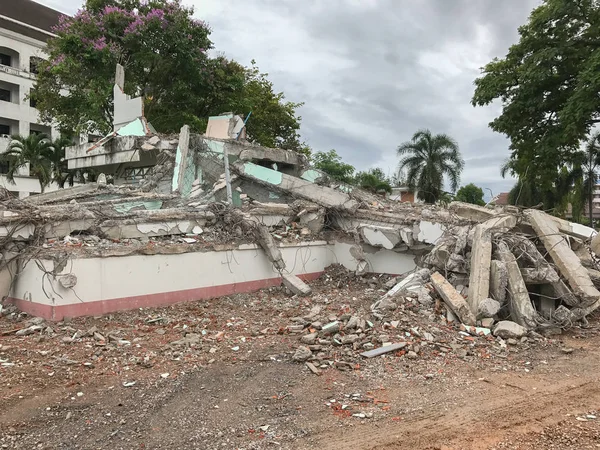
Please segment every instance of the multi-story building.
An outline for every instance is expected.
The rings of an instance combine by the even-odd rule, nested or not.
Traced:
[[[32,133],[44,133],[54,139],[58,136],[57,130],[49,126],[40,123],[39,114],[32,102],[26,98],[36,79],[37,65],[40,59],[44,59],[46,42],[53,35],[52,28],[57,24],[62,13],[30,0],[16,0],[12,2],[0,0],[0,153],[6,151],[11,136],[16,134],[26,136]],[[0,164],[0,185],[22,198],[42,190],[36,178],[29,176],[29,167],[22,167],[12,184],[6,177],[7,164]],[[56,185],[46,186],[46,191],[57,189]]]

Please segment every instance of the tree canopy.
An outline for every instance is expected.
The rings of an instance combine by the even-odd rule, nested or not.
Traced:
[[[582,141],[586,139],[592,128],[600,119],[600,45],[600,3],[596,0],[544,0],[542,5],[533,10],[527,23],[519,28],[519,42],[512,46],[504,58],[493,60],[483,68],[482,76],[475,81],[475,92],[471,103],[476,106],[488,105],[497,100],[502,104],[502,113],[489,124],[492,129],[510,138],[511,157],[516,161],[512,169],[520,177],[527,175],[529,185],[543,192],[553,189],[562,166],[573,164],[573,158]],[[555,206],[549,198],[544,202],[547,208]]]
[[[247,68],[222,56],[210,57],[207,51],[213,47],[209,25],[192,17],[193,9],[182,5],[180,0],[88,0],[74,17],[63,16],[54,31],[57,36],[48,41],[49,60],[40,62],[37,84],[30,94],[45,121],[54,120],[64,132],[108,132],[112,129],[113,109],[112,91],[116,64],[121,63],[126,70],[125,91],[128,95],[144,96],[145,115],[159,132],[174,132],[187,123],[195,130],[204,132],[208,116],[228,111],[252,115],[247,125],[249,138],[260,145],[300,150],[303,146],[299,137],[300,118],[296,111],[302,104],[285,101],[283,93],[274,92],[273,85],[255,64]]]
[[[464,165],[457,143],[449,136],[445,134],[433,135],[430,130],[420,130],[415,133],[410,141],[405,142],[398,147],[397,151],[401,159],[399,163],[399,171],[405,171],[408,187],[417,192],[418,198],[428,203],[434,203],[443,196],[444,176],[448,177],[452,191],[456,191]]]
[[[343,162],[341,156],[338,155],[335,149],[333,149],[326,152],[317,152],[312,157],[314,167],[326,173],[334,179],[338,181],[350,184],[353,184],[355,168],[351,165]]]
[[[362,171],[356,174],[355,179],[355,183],[361,188],[374,193],[392,193],[392,188],[391,183],[385,175],[381,168],[374,168],[367,171]]]
[[[482,206],[486,205],[484,199],[483,201],[484,193],[482,189],[473,183],[469,183],[458,190],[453,200],[468,203]]]

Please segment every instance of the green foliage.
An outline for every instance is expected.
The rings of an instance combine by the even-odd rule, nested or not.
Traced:
[[[446,207],[447,206],[453,201],[455,200],[455,198],[451,193],[443,191],[440,195],[440,196],[436,202],[436,204]]]
[[[545,209],[556,207],[563,201],[555,196],[548,197],[543,193],[555,190],[557,178],[565,177],[559,173],[560,166],[574,164],[572,157],[600,117],[600,48],[598,44],[600,33],[600,2],[593,0],[546,0],[533,11],[527,23],[519,28],[520,41],[511,47],[505,58],[495,59],[484,67],[482,76],[475,81],[476,87],[472,102],[476,106],[487,105],[498,99],[502,105],[502,113],[490,123],[492,129],[509,137],[511,142],[512,159],[519,161],[513,169],[520,178],[518,190],[528,203],[543,197]]]
[[[456,191],[464,164],[458,145],[452,138],[444,134],[433,135],[429,130],[421,130],[414,134],[411,141],[405,142],[398,147],[398,154],[401,158],[399,165],[399,172],[406,171],[406,182],[410,188],[417,191],[418,198],[428,203],[435,203],[443,194],[444,175],[448,177],[452,191]]]
[[[57,36],[48,41],[48,60],[40,64],[37,84],[30,94],[45,121],[55,120],[64,132],[86,132],[97,131],[108,133],[112,128],[114,71],[118,62],[126,69],[125,93],[135,96],[144,95],[144,114],[159,132],[177,132],[184,123],[196,131],[204,132],[208,117],[228,111],[245,114],[252,113],[247,125],[247,132],[252,141],[264,146],[288,148],[300,151],[304,149],[299,136],[300,119],[295,112],[302,104],[285,101],[284,93],[276,93],[266,74],[260,72],[254,63],[247,68],[222,56],[210,58],[206,51],[212,48],[208,24],[192,18],[193,9],[185,7],[177,0],[88,0],[73,18],[63,18],[54,31]]]
[[[239,96],[231,95],[230,102],[226,110],[252,112],[246,127],[247,134],[250,140],[266,147],[282,148],[304,152],[305,144],[301,143],[299,132],[301,118],[296,116],[296,110],[304,104],[285,101],[284,93],[275,93],[272,82],[267,79],[268,74],[260,72],[254,60],[252,66],[244,69],[244,84]]]
[[[455,200],[458,201],[477,205],[484,206],[485,204],[484,199],[483,201],[484,194],[483,190],[479,187],[472,183],[467,185],[460,188],[456,193]]]
[[[373,193],[392,193],[392,187],[390,182],[380,168],[376,168],[366,171],[358,172],[355,177],[355,184],[364,189]]]
[[[317,152],[312,157],[314,167],[326,173],[334,179],[338,181],[351,184],[355,181],[353,176],[355,169],[352,165],[347,164],[343,162],[341,157],[337,154],[336,150],[333,149],[327,152]]]
[[[52,152],[51,142],[45,134],[32,134],[26,137],[16,135],[11,138],[7,151],[0,156],[1,158],[9,163],[8,173],[6,174],[9,181],[14,183],[14,178],[18,173],[19,169],[23,168],[29,163],[29,171],[30,175],[36,177],[40,183],[41,191],[44,192],[45,188],[52,180],[52,165],[50,161],[50,156]]]

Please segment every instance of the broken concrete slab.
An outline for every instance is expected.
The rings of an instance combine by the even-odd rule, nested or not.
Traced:
[[[520,325],[514,322],[510,321],[501,321],[496,324],[493,331],[493,335],[505,339],[513,338],[518,339],[526,335],[527,333],[527,329]]]
[[[233,165],[241,176],[247,178],[254,180],[260,183],[305,199],[326,207],[354,212],[359,206],[358,202],[343,192],[323,186],[316,185],[308,181],[248,162],[238,162]]]
[[[448,209],[455,214],[465,219],[475,222],[483,222],[496,215],[497,213],[492,209],[487,208],[472,204],[460,202],[453,202],[449,205]]]
[[[502,260],[506,268],[508,280],[509,304],[511,315],[514,321],[523,326],[534,329],[537,325],[537,314],[530,299],[528,290],[523,278],[519,267],[507,244],[501,241],[497,245],[497,257]]]
[[[559,228],[553,218],[542,211],[532,210],[527,210],[524,214],[531,224],[540,240],[541,240],[560,272],[565,278],[575,294],[582,299],[583,303],[587,305],[593,304],[600,299],[600,291],[598,291],[591,280],[587,271],[560,232]]]
[[[288,273],[282,273],[282,279],[284,286],[288,288],[291,292],[297,295],[306,296],[311,294],[312,290],[308,285],[301,280],[295,275]]]
[[[375,247],[382,247],[390,250],[394,248],[401,240],[400,234],[398,230],[392,227],[382,227],[371,225],[361,225],[359,228],[359,232],[366,243]]]
[[[508,286],[508,273],[504,262],[496,260],[492,260],[490,266],[490,294],[492,298],[503,304],[506,302]]]
[[[475,227],[471,255],[471,269],[469,283],[469,290],[468,301],[472,312],[477,312],[479,302],[484,299],[489,297],[490,277],[490,270],[492,250],[492,230],[510,229],[517,225],[517,217],[508,215],[510,216],[496,216]]]
[[[383,346],[378,348],[361,353],[361,357],[362,356],[366,358],[371,358],[395,351],[401,350],[407,346],[407,343],[403,342],[403,343],[392,344]]]
[[[469,306],[463,297],[456,290],[439,272],[436,272],[431,275],[431,280],[434,287],[448,306],[459,319],[463,323],[466,325],[476,325],[476,319]]]

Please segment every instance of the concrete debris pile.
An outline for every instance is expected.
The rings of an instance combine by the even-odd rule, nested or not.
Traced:
[[[500,321],[493,326],[484,319],[479,326],[462,324],[455,319],[449,319],[442,301],[435,298],[439,280],[447,283],[438,272],[431,273],[428,269],[420,269],[401,279],[392,278],[384,284],[389,290],[368,308],[350,307],[345,304],[331,304],[321,296],[312,296],[312,305],[303,316],[290,318],[290,323],[281,333],[298,336],[298,344],[291,358],[294,362],[305,363],[310,371],[317,375],[330,368],[336,368],[341,371],[358,369],[363,360],[385,355],[407,360],[426,359],[443,365],[449,357],[470,360],[486,359],[492,357],[505,358],[512,352],[531,347],[547,341],[542,335],[510,321]],[[344,268],[336,269],[333,265],[324,275],[326,283],[334,283],[336,279],[344,278]],[[379,291],[373,286],[364,289],[372,295]],[[352,304],[356,305],[356,299],[352,299]]]
[[[486,324],[489,328],[494,321],[507,319],[527,329],[549,332],[583,321],[600,305],[600,294],[592,279],[598,280],[595,257],[589,247],[596,233],[590,228],[568,222],[537,210],[513,211],[496,211],[460,205],[460,214],[468,215],[472,212],[483,216],[480,224],[453,228],[440,239],[422,262],[423,266],[437,272],[431,275],[431,283],[447,306],[450,316],[455,316],[466,325]]]
[[[450,309],[465,325],[474,326],[476,321],[507,318],[529,329],[563,326],[583,319],[599,306],[600,294],[592,282],[600,283],[600,274],[587,244],[595,231],[533,211],[500,211],[457,203],[445,208],[429,205],[399,203],[335,181],[310,165],[305,155],[289,150],[259,147],[245,140],[244,119],[231,113],[209,118],[206,134],[193,133],[184,125],[178,135],[159,135],[145,119],[141,99],[124,95],[124,69],[116,67],[114,131],[95,143],[83,141],[65,150],[69,169],[92,169],[100,174],[97,182],[32,196],[22,201],[10,198],[8,192],[0,192],[0,294],[24,310],[58,320],[65,316],[104,313],[141,305],[154,306],[244,292],[283,283],[295,295],[309,295],[311,291],[305,281],[319,277],[328,266],[337,262],[359,275],[371,273],[404,274],[420,266],[441,272],[430,280]],[[429,275],[419,271],[409,281],[403,281],[372,308],[373,319],[382,320],[386,305],[404,291],[427,303],[432,291],[424,287]]]

